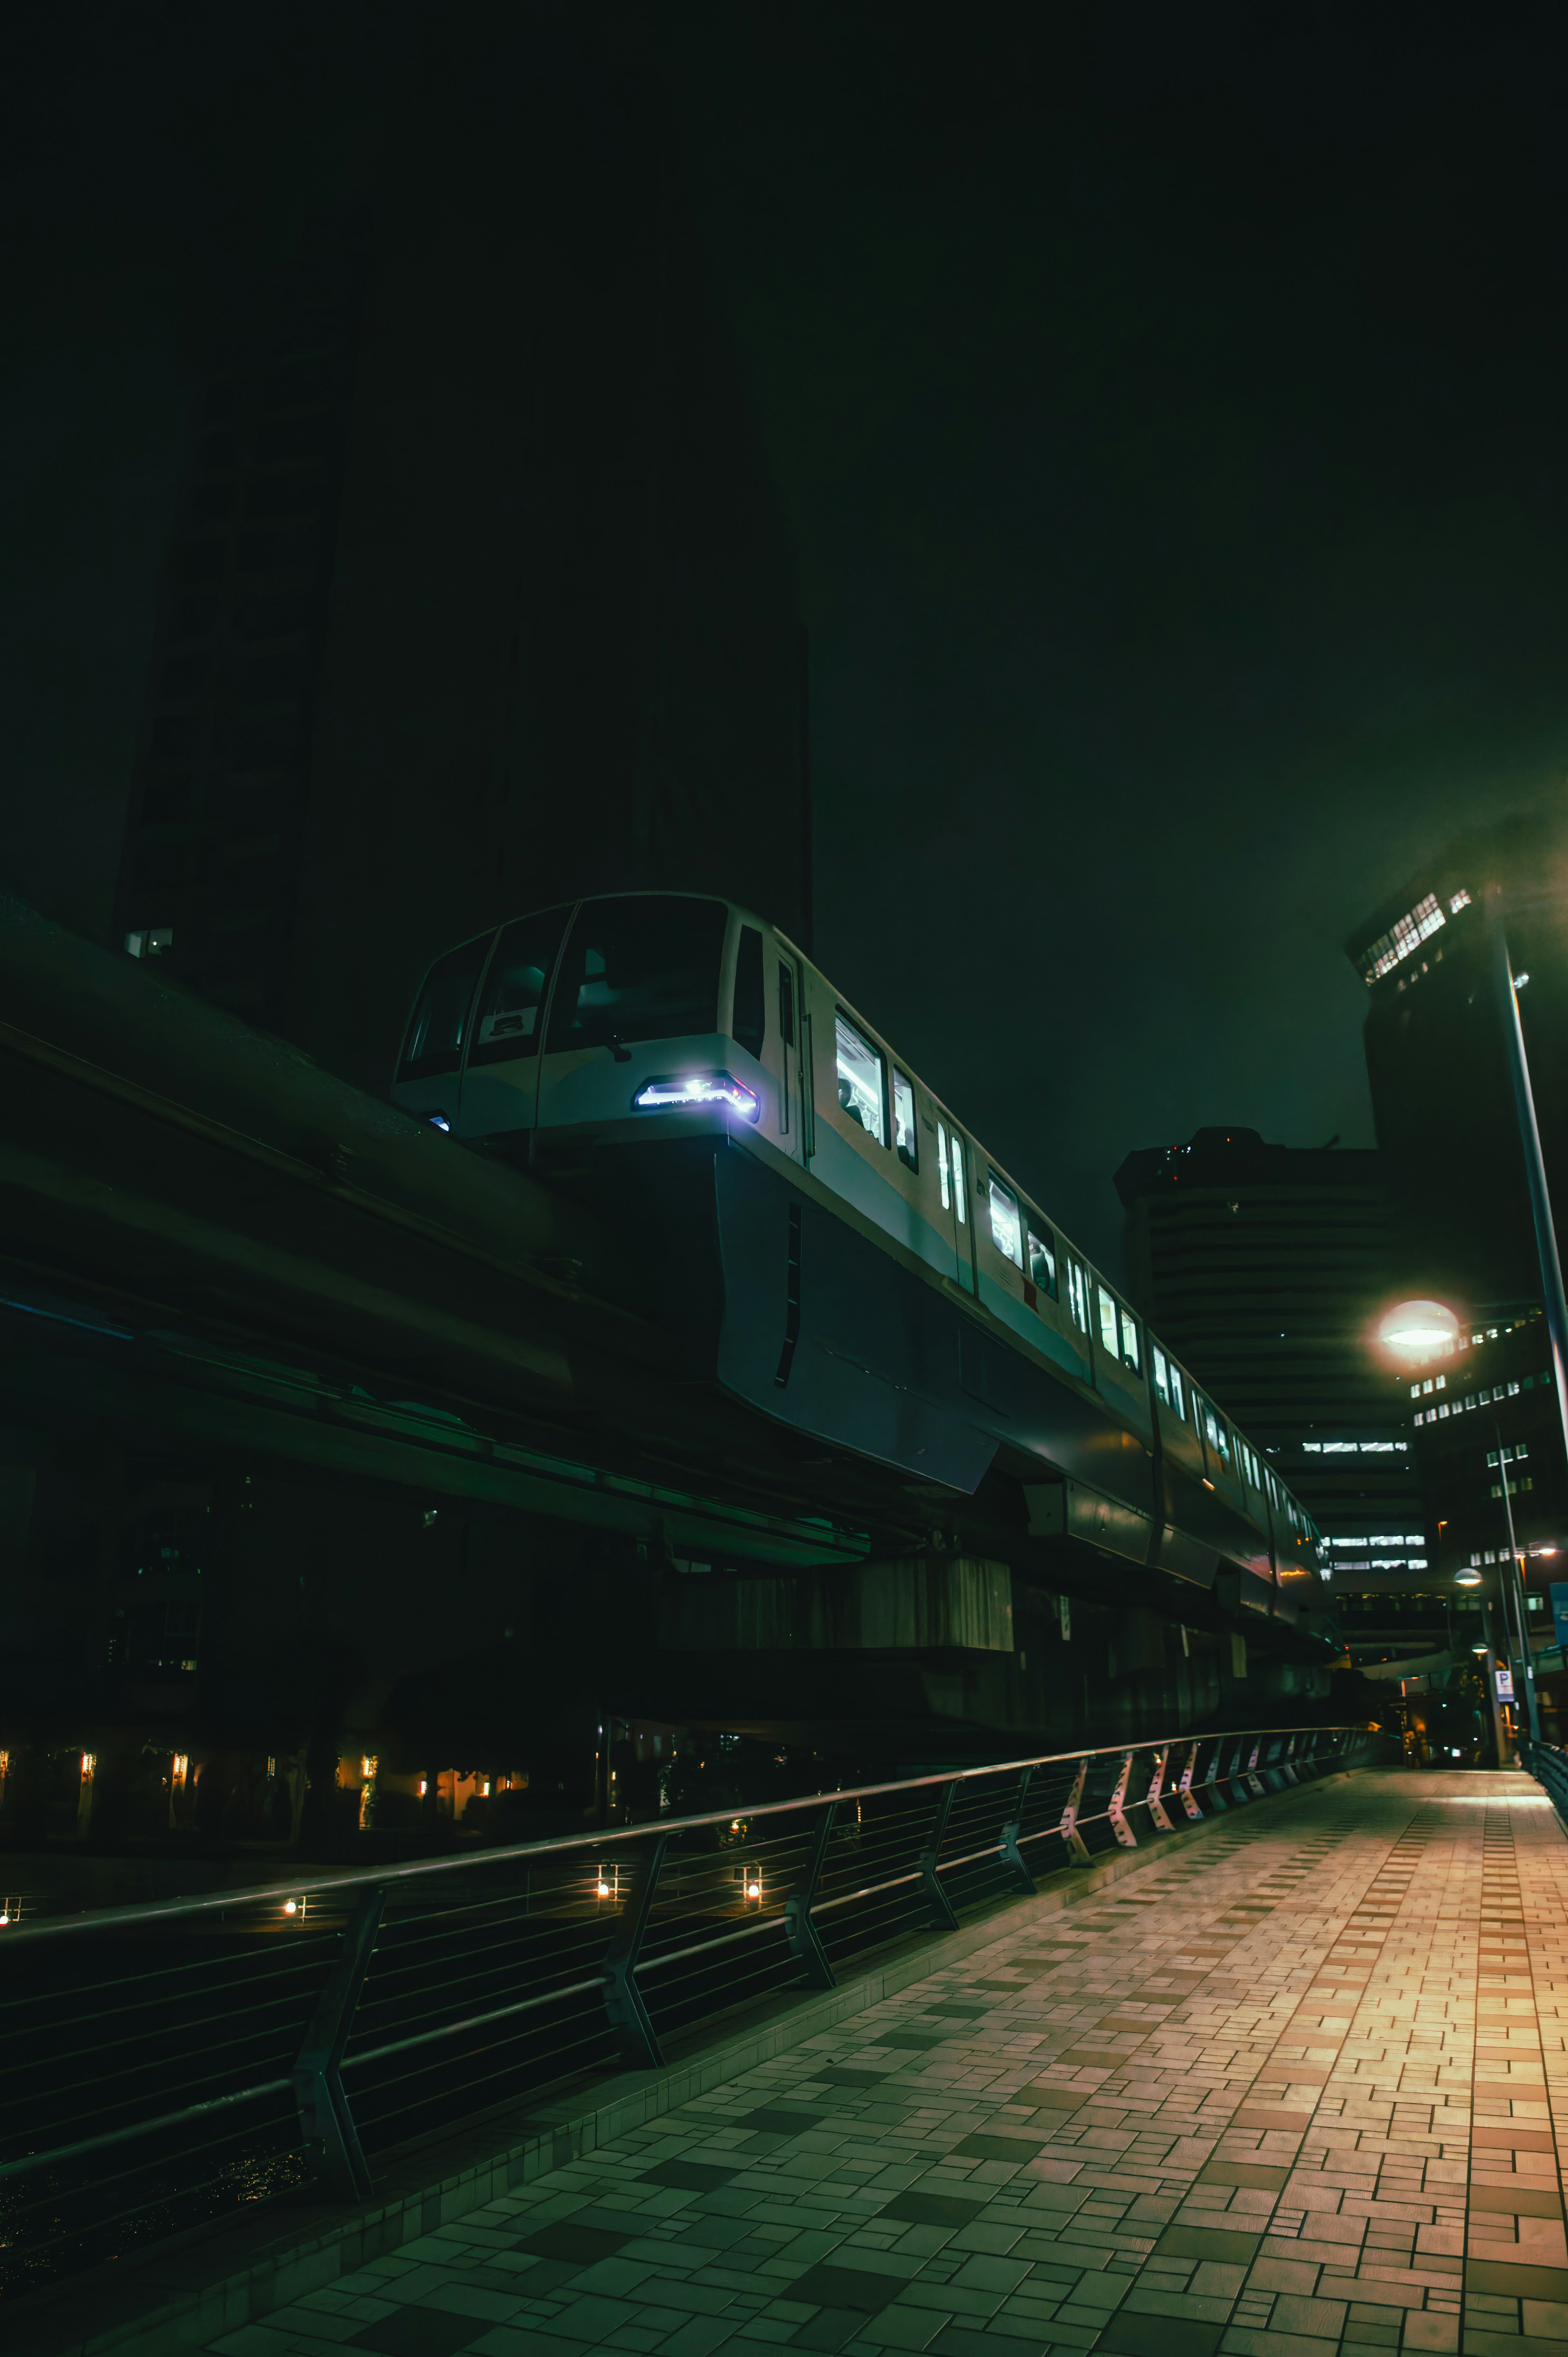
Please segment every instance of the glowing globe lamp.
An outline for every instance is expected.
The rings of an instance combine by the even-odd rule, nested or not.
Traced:
[[[1402,1353],[1420,1354],[1453,1348],[1459,1334],[1459,1322],[1454,1312],[1440,1302],[1423,1299],[1402,1302],[1387,1312],[1380,1326],[1380,1340],[1385,1347]]]

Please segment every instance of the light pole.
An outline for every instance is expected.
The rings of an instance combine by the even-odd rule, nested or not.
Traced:
[[[1499,1484],[1506,1522],[1509,1547],[1509,1592],[1517,1622],[1520,1658],[1523,1670],[1524,1697],[1532,1743],[1541,1741],[1540,1724],[1529,1632],[1528,1606],[1522,1574],[1522,1560],[1517,1547],[1508,1475],[1512,1454],[1505,1449],[1499,1420],[1493,1421],[1497,1436]]]
[[[1488,896],[1495,931],[1495,973],[1536,1242],[1545,1317],[1551,1343],[1554,1389],[1564,1450],[1568,1458],[1568,1312],[1523,1033],[1517,988],[1502,919],[1500,888],[1494,886]]]

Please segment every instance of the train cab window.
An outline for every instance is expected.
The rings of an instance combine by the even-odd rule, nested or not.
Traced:
[[[766,1008],[762,936],[757,929],[746,925],[741,929],[737,951],[731,1036],[754,1057],[761,1058],[766,1031]]]
[[[1069,1258],[1068,1274],[1069,1307],[1073,1325],[1087,1336],[1090,1331],[1089,1288],[1086,1272],[1078,1261]]]
[[[1058,1293],[1057,1259],[1054,1242],[1048,1230],[1043,1237],[1031,1226],[1026,1232],[1027,1271],[1030,1280],[1040,1292],[1055,1299]]]
[[[948,1135],[944,1125],[939,1123],[937,1126],[939,1173],[941,1206],[944,1211],[950,1209],[950,1192]]]
[[[435,963],[428,972],[412,1017],[397,1074],[399,1081],[419,1080],[457,1071],[467,1039],[470,1008],[493,935],[486,935],[452,952]]]
[[[898,1158],[913,1172],[918,1168],[918,1142],[915,1101],[912,1085],[907,1077],[895,1067],[892,1075],[892,1091],[895,1144]]]
[[[502,931],[480,1001],[469,1058],[471,1067],[536,1055],[545,997],[570,911],[564,907],[533,913],[512,922]]]
[[[1135,1372],[1141,1372],[1141,1359],[1137,1322],[1126,1308],[1122,1308],[1120,1311],[1122,1354],[1124,1363]]]
[[[887,1143],[885,1102],[885,1063],[881,1055],[840,1010],[835,1018],[838,1102],[842,1110],[880,1145]]]
[[[549,1052],[653,1039],[710,1035],[717,1032],[719,973],[726,916],[725,904],[691,896],[647,894],[580,903],[570,934],[553,1000],[546,1047]]]
[[[998,1252],[1021,1269],[1023,1265],[1023,1227],[1017,1200],[1010,1189],[999,1181],[993,1172],[989,1176],[989,1200],[992,1239]]]

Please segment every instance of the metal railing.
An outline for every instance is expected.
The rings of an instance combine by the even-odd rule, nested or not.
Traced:
[[[351,2201],[371,2194],[370,2157],[592,2068],[660,2066],[662,2037],[789,1987],[830,1988],[852,1959],[923,1927],[953,1928],[961,1910],[1036,1889],[1037,1877],[1361,1760],[1372,1738],[1363,1727],[1319,1727],[1190,1737],[1039,1758],[539,1843],[24,1923],[0,1931],[0,2288],[14,2292],[262,2199],[297,2190]]]
[[[1516,1738],[1520,1767],[1542,1787],[1564,1831],[1568,1833],[1568,1753],[1560,1747],[1532,1739],[1521,1731]]]

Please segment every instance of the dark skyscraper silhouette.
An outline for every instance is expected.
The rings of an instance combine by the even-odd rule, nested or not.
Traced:
[[[157,650],[117,898],[116,931],[161,954],[174,975],[372,1086],[384,1082],[415,981],[431,954],[506,915],[581,891],[670,885],[729,893],[794,930],[804,918],[800,636],[793,570],[684,195],[681,151],[644,19],[522,6],[425,14],[370,78],[382,92],[376,131],[314,199],[300,198],[277,260],[223,288],[182,514],[168,555]]]

